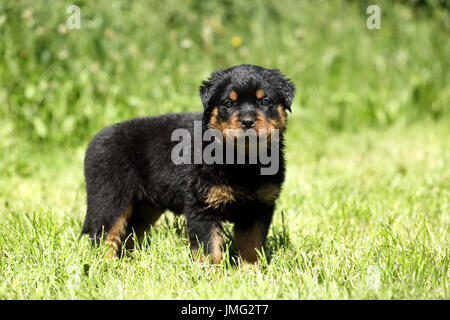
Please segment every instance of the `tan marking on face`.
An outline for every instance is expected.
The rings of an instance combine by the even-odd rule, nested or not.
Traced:
[[[265,114],[261,111],[257,110],[255,126],[254,128],[260,137],[264,131],[267,135],[267,141],[270,142],[272,130],[276,129],[282,131],[284,130],[287,122],[287,116],[285,111],[282,105],[277,106],[278,117],[275,119],[267,118]],[[221,131],[224,138],[228,137],[233,138],[231,142],[235,144],[234,138],[238,138],[244,134],[244,132],[241,126],[239,116],[236,114],[232,115],[227,121],[221,121],[218,117],[218,107],[215,107],[211,113],[210,123],[209,121],[210,128],[215,129]]]
[[[226,121],[221,121],[218,117],[218,107],[215,107],[211,113],[211,117],[209,123],[210,128],[219,130],[222,134],[225,139],[228,133],[230,137],[238,137],[242,132],[238,114],[233,115]]]
[[[214,129],[218,129],[218,130],[222,131],[222,126],[220,122],[219,123],[218,114],[218,107],[214,107],[214,108],[211,113],[211,118],[210,116],[209,124],[210,128]]]
[[[278,118],[279,119],[270,119],[271,122],[274,128],[280,130],[284,130],[286,126],[287,122],[287,117],[286,112],[281,104],[277,106]]]
[[[111,247],[108,251],[108,256],[112,257],[116,256],[120,248],[121,243],[123,238],[125,234],[127,225],[132,213],[132,206],[128,205],[121,215],[116,220],[113,225],[108,232],[105,241],[105,243]]]
[[[246,261],[252,263],[256,262],[258,257],[257,250],[261,251],[263,244],[263,227],[259,222],[250,228],[245,230],[243,230],[235,226],[234,231],[234,242],[235,246],[239,253],[241,258]]]
[[[267,133],[267,141],[270,143],[272,130],[276,129],[282,131],[284,130],[287,122],[287,118],[286,113],[282,105],[277,106],[278,117],[275,119],[271,118],[267,118],[263,112],[258,110],[257,113],[255,129],[260,137],[263,131]]]
[[[217,186],[212,186],[209,190],[205,201],[208,207],[216,209],[225,205],[236,200],[235,199],[234,191],[230,186],[222,185],[215,185]]]
[[[257,110],[256,121],[255,125],[255,129],[259,135],[261,130],[263,130],[267,132],[267,136],[270,136],[271,130],[275,129],[271,121],[269,121],[269,120],[263,112],[259,110]]]
[[[232,130],[241,129],[241,126],[239,116],[236,114],[235,114],[231,116],[230,119],[223,124],[223,130]]]
[[[229,99],[234,102],[237,101],[238,97],[237,92],[233,90],[234,91],[231,91],[229,95]]]
[[[271,202],[277,199],[278,196],[280,192],[280,190],[278,186],[274,184],[268,184],[261,186],[256,192],[257,197],[260,201],[265,202]]]
[[[214,107],[214,108],[211,113],[211,117],[209,123],[211,128],[220,130],[223,134],[225,129],[239,129],[240,125],[239,118],[237,114],[232,115],[227,121],[221,121],[218,117],[218,107]]]
[[[263,98],[265,94],[263,90],[261,89],[260,89],[256,91],[256,97],[257,99],[261,99]]]

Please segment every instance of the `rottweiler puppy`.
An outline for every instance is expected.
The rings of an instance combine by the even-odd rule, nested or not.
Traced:
[[[89,144],[85,156],[84,167],[87,195],[87,211],[82,230],[96,245],[102,239],[108,244],[112,255],[117,255],[122,247],[133,248],[135,238],[130,236],[134,232],[139,242],[148,228],[154,224],[165,210],[185,215],[192,254],[217,265],[222,259],[222,222],[227,221],[234,223],[234,244],[241,258],[250,263],[257,262],[257,250],[261,250],[266,238],[280,191],[285,177],[285,167],[283,151],[285,129],[295,90],[294,84],[276,69],[268,69],[252,65],[239,65],[223,70],[217,70],[200,86],[200,95],[204,110],[198,113],[179,113],[133,119],[107,127],[95,136]],[[251,161],[249,155],[255,145],[249,142],[252,136],[257,138],[256,150],[262,150],[265,145],[269,159],[276,163],[273,170],[263,173],[269,162],[261,158]],[[216,141],[211,156],[218,161],[205,161],[202,152]],[[180,130],[188,136],[180,149]],[[239,137],[244,137],[244,148],[237,152]],[[204,139],[208,130],[215,133]],[[240,154],[244,163],[235,161]],[[183,152],[181,160],[175,157]]]

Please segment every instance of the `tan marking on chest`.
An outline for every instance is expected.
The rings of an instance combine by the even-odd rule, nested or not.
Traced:
[[[210,207],[216,209],[236,200],[234,190],[230,186],[224,185],[215,185],[217,186],[212,186],[209,190],[206,199],[206,204]]]

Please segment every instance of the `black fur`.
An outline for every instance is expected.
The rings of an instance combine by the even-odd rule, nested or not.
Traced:
[[[280,188],[284,180],[285,172],[283,153],[283,136],[281,132],[280,165],[279,171],[274,175],[265,176],[260,174],[261,164],[211,164],[188,164],[174,165],[171,160],[171,151],[178,141],[171,141],[171,134],[175,129],[184,128],[190,131],[193,136],[194,121],[202,121],[204,130],[209,127],[213,108],[218,108],[218,119],[225,122],[234,114],[242,113],[242,109],[253,112],[257,109],[268,118],[277,120],[277,106],[282,105],[283,109],[290,110],[295,89],[293,83],[284,77],[278,70],[249,65],[242,65],[214,72],[209,80],[203,82],[199,92],[205,111],[197,113],[181,113],[134,119],[107,127],[94,137],[87,149],[84,163],[87,195],[87,212],[82,231],[90,235],[92,240],[99,240],[102,234],[106,234],[128,205],[132,205],[134,210],[142,204],[162,212],[167,209],[177,214],[185,214],[191,247],[196,250],[201,244],[207,249],[211,239],[211,233],[214,228],[220,231],[223,220],[231,221],[242,231],[258,222],[263,225],[263,238],[265,238],[272,219],[276,199],[264,202],[251,195],[262,186],[271,183]],[[205,200],[212,187],[219,185],[229,186],[234,190],[245,191],[232,202],[216,208],[206,205]],[[263,105],[254,96],[257,89],[262,89],[269,100]],[[230,90],[236,91],[239,98],[235,102],[227,103]],[[139,219],[133,219],[133,211],[128,232],[137,226]]]

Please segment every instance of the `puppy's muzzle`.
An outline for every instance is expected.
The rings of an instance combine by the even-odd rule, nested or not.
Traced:
[[[245,116],[240,119],[240,122],[243,129],[249,129],[255,127],[256,117],[248,115]]]

